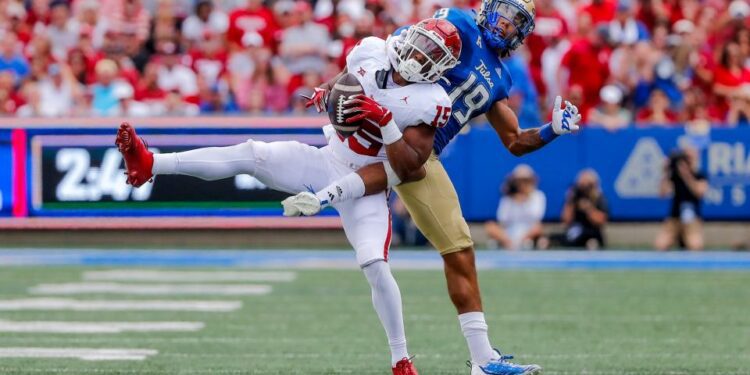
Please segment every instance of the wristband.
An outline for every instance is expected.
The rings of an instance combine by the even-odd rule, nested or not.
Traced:
[[[547,123],[541,127],[539,133],[540,137],[545,144],[549,143],[558,137],[558,136],[554,131],[551,125],[551,123]]]
[[[402,134],[400,130],[396,124],[392,119],[384,126],[380,128],[381,133],[383,141],[385,145],[389,145],[394,143],[402,138]]]

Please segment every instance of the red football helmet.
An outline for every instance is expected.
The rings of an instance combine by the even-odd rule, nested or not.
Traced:
[[[403,78],[411,82],[436,82],[445,71],[457,65],[462,46],[461,39],[455,26],[447,20],[431,18],[419,22],[409,28],[398,52],[396,69]]]

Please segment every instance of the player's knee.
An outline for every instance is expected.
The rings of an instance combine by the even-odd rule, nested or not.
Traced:
[[[383,259],[375,259],[365,263],[365,264],[361,266],[367,280],[373,289],[375,289],[382,285],[382,281],[386,278],[391,277],[391,273],[390,268],[387,262]]]
[[[443,255],[444,264],[446,268],[446,272],[450,272],[463,277],[469,277],[476,278],[475,257],[473,247],[468,247],[455,252],[453,252]]]

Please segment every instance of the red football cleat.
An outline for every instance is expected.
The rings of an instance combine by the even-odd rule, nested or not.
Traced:
[[[398,362],[394,368],[392,368],[393,375],[419,375],[414,365],[409,358],[404,358]]]
[[[148,181],[152,180],[153,153],[149,151],[145,143],[136,133],[134,128],[128,122],[123,122],[118,131],[115,144],[122,155],[124,159],[127,172],[127,183],[137,187],[141,186]]]

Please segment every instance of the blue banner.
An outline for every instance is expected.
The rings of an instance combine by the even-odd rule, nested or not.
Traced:
[[[12,211],[12,158],[11,135],[11,130],[0,129],[0,216],[9,216]]]
[[[480,123],[459,136],[440,155],[458,191],[464,215],[471,221],[482,221],[494,218],[500,196],[500,184],[518,163],[528,163],[539,175],[539,187],[547,197],[546,220],[558,221],[566,193],[581,169],[593,168],[600,174],[603,192],[609,203],[611,219],[621,221],[662,220],[668,212],[669,199],[658,196],[665,157],[680,144],[685,142],[698,146],[701,151],[701,169],[709,178],[710,188],[703,201],[704,216],[711,220],[750,220],[750,205],[747,200],[750,190],[750,128],[714,129],[704,134],[687,134],[684,129],[631,129],[613,133],[598,129],[586,129],[577,135],[561,137],[541,150],[519,158],[511,155],[502,144],[492,128]],[[35,216],[212,215],[281,215],[279,199],[286,195],[269,190],[247,175],[214,183],[186,177],[161,176],[155,185],[136,190],[124,184],[123,167],[119,154],[113,146],[114,127],[72,126],[66,127],[47,126],[27,129],[28,170],[26,174],[29,215]],[[197,123],[190,127],[144,127],[140,129],[150,146],[165,152],[238,143],[251,137],[267,141],[294,139],[320,146],[325,142],[317,125],[294,126],[286,121],[252,126],[238,125],[222,129],[224,120],[218,118],[214,127]],[[0,216],[11,215],[13,191],[11,130],[0,129]]]
[[[460,136],[442,153],[442,160],[458,191],[464,215],[469,221],[481,221],[494,218],[500,196],[500,184],[518,163],[528,163],[540,177],[539,188],[547,197],[546,220],[559,220],[567,189],[572,185],[578,172],[585,168],[593,168],[600,174],[603,192],[609,203],[611,220],[661,220],[666,216],[670,200],[659,196],[659,182],[662,176],[665,158],[682,143],[688,143],[700,149],[701,169],[708,177],[710,188],[703,201],[705,219],[713,220],[750,220],[750,205],[747,198],[750,193],[750,128],[714,129],[704,134],[687,134],[684,129],[631,129],[613,133],[599,129],[586,129],[577,135],[561,137],[541,150],[519,158],[513,156],[503,146],[492,128],[479,124]]]

